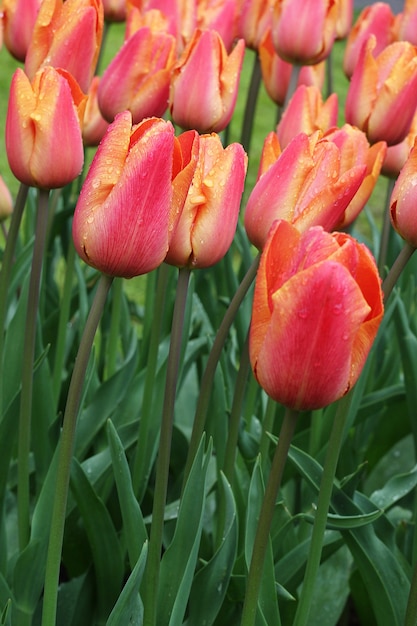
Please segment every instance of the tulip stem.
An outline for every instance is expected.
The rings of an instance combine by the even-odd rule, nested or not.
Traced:
[[[416,249],[408,243],[406,242],[397,257],[384,281],[383,280],[382,288],[384,295],[384,299],[386,303],[400,275],[404,268]]]
[[[265,557],[269,539],[271,526],[277,498],[290,446],[297,422],[298,412],[286,409],[271,467],[260,512],[246,584],[246,592],[242,615],[241,626],[255,626],[257,610],[259,590],[263,572]]]
[[[10,285],[11,272],[15,251],[18,236],[23,213],[29,189],[27,185],[21,184],[17,196],[14,208],[12,215],[0,271],[0,366],[1,372],[3,367],[3,359],[5,332],[5,325],[7,310],[7,292]],[[0,374],[0,417],[2,414],[3,408],[3,388],[4,376]]]
[[[207,412],[211,396],[213,382],[217,365],[231,326],[242,302],[256,276],[260,258],[259,253],[252,263],[234,295],[219,327],[207,360],[206,366],[202,377],[188,453],[184,472],[183,489],[187,480],[204,430]]]
[[[255,52],[250,82],[247,96],[241,133],[241,139],[240,143],[244,146],[245,151],[249,153],[250,146],[253,128],[253,125],[259,91],[262,79],[259,56],[257,52]]]
[[[108,345],[106,352],[106,366],[105,370],[106,378],[110,378],[116,371],[117,357],[117,350],[120,333],[120,324],[123,296],[123,278],[116,278],[113,283],[112,298],[112,304],[110,330],[109,334]]]
[[[378,260],[378,270],[382,278],[384,272],[388,251],[390,235],[392,231],[390,217],[390,199],[395,181],[389,177],[387,187],[385,204],[383,216],[383,221],[380,242]]]
[[[26,318],[22,364],[21,388],[19,422],[17,478],[18,524],[19,547],[21,551],[25,548],[29,540],[30,521],[29,506],[29,463],[31,428],[32,410],[33,372],[35,352],[35,343],[40,287],[48,221],[48,211],[49,191],[40,190],[38,200],[34,246],[29,284]]]
[[[302,66],[297,64],[293,64],[290,77],[290,81],[288,87],[283,108],[285,110],[289,102],[294,94],[297,87],[298,82]]]
[[[92,305],[85,326],[75,362],[68,393],[59,448],[59,456],[48,548],[46,567],[42,619],[42,626],[56,626],[56,616],[60,566],[69,486],[71,463],[73,455],[77,418],[82,394],[86,371],[95,335],[113,278],[103,274],[100,278]]]
[[[347,394],[339,401],[327,449],[320,487],[316,512],[310,544],[310,548],[299,602],[294,620],[293,626],[305,626],[308,622],[317,574],[320,564],[323,542],[334,481],[347,418],[351,401],[351,394]]]
[[[155,626],[157,614],[158,586],[166,499],[168,483],[174,410],[181,353],[182,338],[190,272],[189,268],[181,268],[179,271],[177,289],[173,315],[170,345],[168,358],[164,400],[160,433],[160,438],[156,468],[155,488],[152,513],[152,521],[149,545],[148,557],[146,565],[144,594],[144,626]]]

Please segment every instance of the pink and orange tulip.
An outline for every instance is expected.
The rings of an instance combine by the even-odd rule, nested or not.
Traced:
[[[87,93],[96,68],[101,44],[104,20],[102,0],[43,0],[34,27],[32,39],[25,60],[25,71],[31,80],[39,68],[46,65],[63,68],[72,74],[79,84],[82,90]]]
[[[177,139],[189,141],[189,133],[193,133],[193,143],[198,149],[196,166],[183,208],[175,222],[166,262],[180,267],[187,266],[191,268],[205,268],[214,265],[226,254],[232,242],[236,229],[247,166],[247,157],[241,145],[237,143],[231,144],[224,148],[218,135],[214,134],[198,136],[194,130],[182,135]]]
[[[394,42],[387,47],[375,58],[373,54],[376,43],[376,36],[371,36],[362,48],[357,65],[353,74],[347,95],[345,109],[346,121],[364,131],[371,143],[383,140],[389,145],[399,144],[408,134],[417,105],[417,48],[406,42]]]
[[[109,123],[104,118],[99,108],[97,94],[100,81],[100,76],[95,76],[92,80],[89,91],[85,111],[82,131],[83,141],[85,146],[97,146],[103,137],[108,127]]]
[[[197,5],[197,28],[201,30],[209,29],[214,30],[219,33],[228,51],[232,49],[234,41],[236,37],[237,29],[237,0],[198,0]]]
[[[250,331],[250,360],[255,377],[267,394],[276,401],[294,410],[311,410],[324,407],[344,396],[355,384],[362,370],[383,316],[383,305],[380,281],[375,262],[367,248],[347,234],[326,232],[320,227],[313,227],[302,233],[286,221],[279,221],[274,224],[262,254],[256,280]]]
[[[6,124],[6,149],[10,167],[17,179],[25,184],[49,189],[62,187],[74,180],[80,173],[84,160],[81,128],[87,98],[81,91],[73,77],[67,71],[46,66],[38,71],[31,83],[25,73],[19,67],[14,74],[11,85]]]
[[[13,211],[13,202],[12,197],[10,191],[3,178],[0,175],[0,223],[6,219],[10,216]]]
[[[336,28],[338,16],[337,2],[333,0],[316,0],[310,3],[303,0],[276,0],[273,6],[272,29],[272,37],[276,51],[285,61],[299,65],[314,65],[327,58],[331,51],[336,37]]]
[[[123,112],[117,116],[108,129],[98,148],[81,191],[75,211],[73,225],[73,237],[76,250],[85,262],[106,274],[128,278],[146,273],[158,267],[165,258],[168,248],[173,192],[172,187],[174,144],[174,129],[170,123],[158,118],[152,118],[133,126],[130,112]]]
[[[20,61],[24,61],[32,36],[34,26],[41,2],[41,0],[3,0],[3,5],[1,9],[2,15],[4,44],[12,56]]]
[[[271,4],[271,0],[238,0],[238,10],[237,31],[238,37],[243,38],[247,47],[257,51],[266,31],[270,28],[272,19]]]
[[[339,40],[345,39],[349,34],[352,28],[353,17],[354,1],[352,0],[337,0],[337,5],[338,9],[337,13],[336,30],[336,38]]]
[[[390,214],[391,222],[394,228],[400,235],[404,239],[413,247],[417,249],[417,140],[416,138],[414,144],[404,165],[400,172],[391,195],[390,204]]]
[[[271,146],[271,139],[266,139],[268,158],[263,159],[259,178],[250,195],[245,210],[244,223],[249,239],[259,250],[263,249],[273,222],[280,218],[290,222],[302,232],[314,225],[319,225],[329,231],[335,228],[344,218],[345,211],[364,180],[367,168],[365,164],[352,162],[346,170],[342,169],[341,149],[335,143],[322,137],[322,133],[318,132],[310,136],[301,133],[294,138],[282,152],[275,162],[267,162],[278,150]]]
[[[133,123],[138,123],[147,117],[161,117],[167,111],[170,86],[171,70],[175,61],[175,52],[176,42],[172,35],[162,32],[154,32],[148,27],[143,27],[138,30],[125,42],[104,73],[101,79],[98,91],[98,104],[104,118],[110,123],[117,114],[128,109],[132,114]]]
[[[245,48],[244,40],[239,40],[230,54],[227,53],[225,46],[219,34],[215,31],[208,30],[202,31],[196,30],[192,39],[186,47],[178,62],[173,66],[170,95],[170,109],[172,117],[175,123],[184,129],[196,129],[199,133],[212,132],[219,132],[225,128],[231,119],[235,107],[240,76]]]
[[[417,110],[411,124],[410,130],[405,139],[401,142],[387,148],[386,155],[381,170],[382,174],[393,179],[397,179],[398,175],[405,164],[413,147],[415,139],[417,136]]]
[[[417,46],[417,4],[416,0],[405,0],[403,12],[396,18],[396,36],[398,40],[405,40]]]

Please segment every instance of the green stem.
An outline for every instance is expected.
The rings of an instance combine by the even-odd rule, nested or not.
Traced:
[[[75,248],[71,240],[68,247],[68,252],[63,290],[63,294],[60,306],[58,328],[56,342],[56,346],[53,375],[53,388],[55,403],[56,407],[58,404],[62,380],[62,373],[64,365],[65,355],[66,333],[70,312],[72,290],[75,261]]]
[[[300,73],[303,66],[299,65],[293,64],[291,73],[290,80],[286,95],[285,100],[283,107],[284,112],[295,91],[297,87]]]
[[[277,495],[280,487],[289,449],[295,429],[298,413],[288,408],[285,414],[265,491],[256,532],[246,586],[246,592],[242,616],[241,626],[254,626],[256,619],[259,589],[263,572],[265,556],[268,544]]]
[[[254,55],[254,59],[249,87],[247,94],[247,98],[245,107],[244,116],[241,133],[241,143],[248,154],[249,152],[252,134],[257,100],[262,79],[259,56],[255,51]]]
[[[33,373],[35,350],[36,329],[41,278],[46,239],[46,235],[48,220],[48,208],[49,192],[45,190],[40,190],[37,211],[36,228],[28,295],[24,342],[22,367],[20,409],[19,418],[17,499],[18,503],[18,526],[19,546],[22,551],[27,544],[29,539],[30,524],[29,505],[29,462],[32,407]]]
[[[154,391],[160,335],[164,311],[165,296],[168,282],[169,266],[162,264],[158,269],[155,304],[153,308],[154,318],[151,326],[149,348],[147,352],[147,360],[142,405],[136,451],[134,456],[133,477],[133,488],[139,502],[143,499],[151,469],[151,456],[152,452],[150,448],[149,433],[155,418],[152,409],[152,402]]]
[[[108,344],[106,354],[106,378],[110,378],[116,371],[117,355],[117,351],[120,333],[120,325],[123,296],[123,278],[116,278],[113,283],[112,298],[111,320]]]
[[[351,394],[347,394],[339,402],[328,445],[321,481],[309,552],[305,574],[300,598],[294,621],[292,626],[305,626],[308,622],[309,615],[317,574],[320,564],[323,542],[334,481],[347,418],[351,400]]]
[[[260,255],[258,254],[243,279],[230,303],[223,319],[218,329],[213,345],[209,354],[206,366],[202,377],[199,394],[187,458],[184,473],[183,486],[185,485],[204,430],[207,412],[210,400],[215,372],[220,356],[231,326],[235,318],[241,304],[255,277],[259,263]]]
[[[266,471],[269,453],[269,449],[271,441],[269,434],[273,432],[273,428],[275,419],[276,411],[276,403],[270,398],[268,398],[265,414],[262,425],[262,432],[259,450],[260,455],[262,464],[262,468],[264,472]]]
[[[414,568],[408,600],[405,619],[404,626],[415,626],[417,623],[417,562],[414,563]]]
[[[333,57],[332,50],[325,61],[326,65],[326,88],[327,98],[332,94],[334,90],[333,87]]]
[[[0,369],[2,372],[5,333],[4,330],[7,311],[7,291],[9,287],[12,267],[18,235],[29,188],[21,183],[17,196],[14,208],[12,215],[1,267],[0,272]],[[4,377],[0,374],[0,415],[2,414],[3,406],[3,387]]]
[[[77,418],[82,394],[86,371],[94,338],[108,293],[114,278],[102,274],[86,323],[72,374],[63,421],[63,425],[60,442],[58,466],[52,515],[46,566],[42,621],[42,626],[55,626],[60,567],[70,475],[70,471],[74,445]]]
[[[389,244],[390,234],[392,231],[389,207],[390,203],[390,199],[395,181],[394,179],[388,178],[388,180],[383,217],[383,221],[378,259],[378,269],[381,276],[383,276],[384,271],[387,258]]]
[[[155,489],[153,505],[151,530],[148,557],[146,567],[144,597],[144,626],[152,626],[156,625],[158,587],[165,507],[168,482],[175,400],[180,360],[184,320],[190,273],[189,268],[181,268],[179,272],[176,297],[173,315],[171,338],[168,359],[164,401],[162,417],[160,438],[156,469]]]
[[[383,282],[382,287],[385,302],[387,301],[400,275],[411,257],[416,249],[408,243],[406,242],[398,255],[389,272]]]

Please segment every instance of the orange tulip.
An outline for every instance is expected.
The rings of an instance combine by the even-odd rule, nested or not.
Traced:
[[[390,212],[391,222],[396,231],[412,246],[417,248],[417,142],[417,137],[407,159],[401,170],[391,195],[390,204]]]
[[[276,51],[286,61],[295,64],[303,65],[316,64],[328,57],[332,48],[336,35],[336,28],[338,16],[337,2],[333,0],[277,0],[273,6],[272,29],[272,35]]]
[[[342,169],[342,157],[340,148],[333,142],[324,137],[318,132],[310,136],[300,133],[291,141],[274,163],[268,163],[267,159],[263,160],[263,170],[249,197],[245,211],[244,222],[249,239],[259,250],[263,249],[270,229],[276,219],[285,219],[302,231],[314,225],[321,225],[327,230],[332,230],[343,220],[345,211],[364,180],[367,168],[365,164],[352,161],[346,170]],[[267,141],[268,155],[273,155],[269,141]]]
[[[355,384],[362,370],[383,316],[383,306],[380,280],[375,262],[367,248],[345,233],[327,233],[320,227],[313,227],[303,233],[287,222],[280,220],[274,224],[261,257],[255,287],[250,334],[250,360],[255,377],[266,393],[276,401],[294,410],[311,410],[324,407],[345,395]]]
[[[18,180],[26,184],[48,189],[62,187],[76,178],[81,171],[84,159],[81,130],[81,125],[87,99],[71,75],[64,70],[45,67],[37,72],[32,83],[20,68],[13,74],[6,123],[6,147],[10,168]]]
[[[108,127],[109,123],[103,117],[99,108],[98,103],[97,94],[100,81],[100,77],[95,76],[92,81],[90,87],[85,112],[82,132],[83,140],[85,146],[97,146],[103,137]]]
[[[174,130],[171,124],[161,119],[151,118],[133,126],[130,112],[123,112],[117,116],[108,129],[98,148],[81,191],[75,211],[73,225],[73,237],[76,250],[85,262],[106,274],[128,278],[149,272],[161,264],[167,254],[172,204],[172,187],[174,140]]]
[[[104,118],[111,122],[117,113],[128,110],[132,113],[133,123],[138,123],[147,117],[155,116],[160,117],[167,111],[170,86],[171,70],[175,61],[175,40],[172,35],[161,32],[154,32],[148,27],[143,27],[138,30],[125,42],[104,73],[101,79],[98,91],[98,104]]]
[[[338,98],[336,93],[332,93],[325,102],[318,87],[314,85],[300,85],[295,91],[292,97],[288,103],[279,123],[276,130],[280,143],[282,149],[286,147],[293,137],[302,132],[309,135],[318,130],[325,131],[337,124],[338,110]]]
[[[183,208],[175,222],[166,262],[181,267],[202,268],[214,265],[226,254],[232,242],[236,229],[247,166],[247,157],[241,145],[235,142],[224,149],[218,134],[203,135],[198,138],[196,131],[190,131],[179,136],[179,141],[183,138],[189,141],[189,133],[193,133],[194,145],[198,146],[197,161],[194,173]]]
[[[347,95],[345,109],[346,122],[358,127],[366,133],[371,144],[384,139],[388,145],[394,145],[402,141],[409,131],[417,105],[417,48],[406,42],[395,42],[386,47],[376,58],[372,55],[376,44],[376,36],[371,36],[361,50],[357,65],[353,74]]]
[[[47,0],[43,0],[35,24],[31,43],[27,52],[25,63],[25,71],[31,80],[39,68],[46,65],[63,68],[70,72],[75,78],[83,91],[87,92],[95,71],[101,44],[104,20],[102,0]]]
[[[3,5],[1,10],[3,14],[3,30],[4,44],[13,57],[20,61],[24,61],[32,36],[34,26],[41,2],[41,0],[3,0]]]
[[[241,70],[245,48],[244,40],[239,40],[229,55],[220,36],[216,31],[208,30],[202,31],[196,30],[192,39],[186,47],[181,57],[174,67],[172,75],[170,97],[170,110],[174,122],[184,129],[193,128],[200,132],[219,132],[225,128],[231,119],[236,102]]]

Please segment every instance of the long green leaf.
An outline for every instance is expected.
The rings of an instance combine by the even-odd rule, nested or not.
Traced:
[[[147,543],[145,543],[136,564],[119,597],[106,623],[106,626],[120,626],[124,625],[135,626],[142,626],[143,620],[143,605],[139,594],[139,590],[146,562],[147,550]]]

